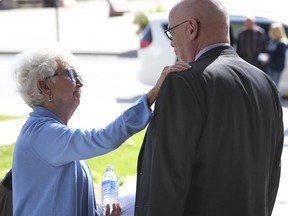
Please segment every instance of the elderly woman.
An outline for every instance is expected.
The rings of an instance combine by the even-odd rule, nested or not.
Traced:
[[[81,91],[83,84],[81,78],[73,64],[73,56],[68,52],[57,49],[44,49],[27,51],[17,56],[13,71],[17,81],[19,91],[25,102],[33,109],[22,129],[16,143],[13,160],[13,206],[14,216],[24,215],[35,216],[55,215],[64,216],[92,216],[100,214],[100,209],[97,209],[92,180],[88,166],[84,160],[90,158],[105,154],[117,148],[129,137],[146,127],[153,113],[150,108],[157,96],[160,87],[166,75],[171,72],[189,69],[189,64],[179,62],[170,67],[165,67],[157,83],[147,94],[142,96],[136,103],[103,129],[86,129],[74,128],[67,126],[69,120],[80,103]],[[114,205],[111,214],[108,207],[104,215],[120,215],[121,211],[120,205]]]

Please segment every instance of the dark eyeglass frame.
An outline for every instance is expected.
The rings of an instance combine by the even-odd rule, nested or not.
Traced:
[[[78,78],[79,81],[82,81],[82,77],[78,74],[76,72],[74,68],[67,68],[66,70],[67,74],[57,73],[57,71],[54,75],[46,77],[45,80],[52,78],[56,76],[68,76],[74,84],[75,83],[76,83]]]
[[[164,32],[166,35],[168,39],[172,41],[173,40],[173,36],[171,32],[171,30],[176,28],[177,27],[178,27],[183,24],[191,20],[192,19],[188,19],[172,27],[165,30]],[[199,23],[200,25],[200,22],[195,19],[198,25]]]

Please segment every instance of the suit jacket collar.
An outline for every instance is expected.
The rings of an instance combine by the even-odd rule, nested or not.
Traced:
[[[228,54],[237,55],[233,47],[232,46],[228,46],[227,45],[223,46],[218,46],[207,51],[200,56],[196,61],[200,60],[201,59],[208,58],[206,57],[219,56],[221,54]]]
[[[194,61],[195,61],[204,53],[214,48],[222,46],[230,46],[230,44],[226,43],[215,43],[217,44],[212,44],[206,47],[201,50],[200,51],[196,56]]]

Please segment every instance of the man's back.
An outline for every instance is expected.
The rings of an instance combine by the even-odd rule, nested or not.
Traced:
[[[238,59],[228,57],[224,55],[207,67],[203,74],[206,85],[202,101],[205,106],[205,118],[195,153],[194,169],[199,170],[197,175],[192,175],[193,182],[190,196],[194,197],[194,207],[203,205],[200,213],[204,211],[222,213],[216,215],[238,215],[240,211],[242,215],[267,215],[272,209],[278,185],[272,185],[278,182],[280,173],[276,173],[277,179],[270,179],[274,171],[279,172],[280,158],[283,140],[282,115],[281,106],[275,98],[277,98],[277,92],[270,80],[261,72],[253,69],[248,65]],[[274,165],[274,157],[278,162]],[[272,187],[275,191],[271,192]],[[190,209],[194,212],[194,208]]]
[[[155,117],[149,125],[139,158],[138,171],[138,182],[136,200],[136,215],[167,215],[244,216],[257,216],[270,215],[273,207],[278,187],[280,175],[280,160],[283,143],[282,109],[277,95],[277,91],[271,80],[263,73],[240,59],[231,47],[219,47],[205,53],[196,62],[192,63],[190,71],[169,76],[161,88],[155,108]],[[164,203],[166,208],[161,207]]]

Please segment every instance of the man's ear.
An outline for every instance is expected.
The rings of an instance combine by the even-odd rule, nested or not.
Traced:
[[[51,91],[45,80],[40,80],[37,82],[37,86],[40,92],[40,94],[42,94],[49,97],[51,95]]]
[[[195,19],[191,19],[190,21],[189,19],[189,30],[190,36],[192,40],[196,39],[198,34],[199,28],[199,24]]]

